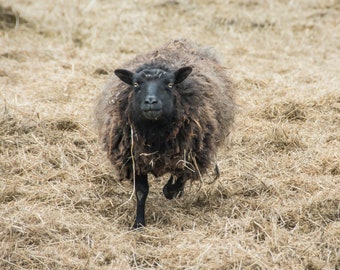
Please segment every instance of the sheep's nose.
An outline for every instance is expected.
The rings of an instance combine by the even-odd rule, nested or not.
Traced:
[[[158,103],[158,101],[156,97],[157,96],[147,96],[144,101],[145,104],[149,105]]]

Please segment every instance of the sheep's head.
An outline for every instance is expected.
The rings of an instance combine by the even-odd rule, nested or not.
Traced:
[[[183,67],[173,72],[155,68],[149,68],[143,69],[134,73],[128,70],[120,69],[115,70],[115,73],[118,78],[129,85],[133,88],[133,92],[131,100],[132,116],[135,120],[142,122],[161,122],[170,120],[174,112],[174,93],[176,85],[185,80],[192,71],[192,67]]]

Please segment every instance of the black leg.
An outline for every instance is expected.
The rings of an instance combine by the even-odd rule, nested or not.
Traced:
[[[132,229],[136,229],[141,228],[145,226],[145,204],[149,189],[147,175],[136,175],[135,182],[135,190],[137,201],[136,214],[136,218]]]
[[[171,176],[167,183],[164,187],[163,189],[163,193],[166,198],[170,200],[176,197],[181,197],[181,196],[183,193],[184,187],[186,180],[185,181],[183,177],[178,177],[174,184],[173,181],[173,176]]]

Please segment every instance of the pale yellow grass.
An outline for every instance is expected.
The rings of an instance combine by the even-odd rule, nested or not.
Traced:
[[[0,15],[0,269],[309,269],[340,269],[340,76],[340,1],[259,1],[255,0],[227,1],[168,1],[164,0],[150,1],[54,1],[2,0]],[[168,202],[161,193],[163,179],[152,181],[147,207],[147,228],[139,233],[128,230],[134,219],[134,200],[129,200],[132,190],[129,183],[115,181],[112,169],[101,151],[91,124],[93,101],[115,68],[128,59],[178,37],[190,38],[219,50],[223,64],[228,67],[236,86],[239,111],[229,145],[219,153],[220,181],[199,188],[196,184],[187,187],[184,198]]]

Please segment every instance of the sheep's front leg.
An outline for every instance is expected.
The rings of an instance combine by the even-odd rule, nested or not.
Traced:
[[[145,226],[145,204],[149,190],[147,175],[136,175],[135,180],[135,190],[137,201],[136,214],[136,218],[133,227],[135,229],[141,228]]]

